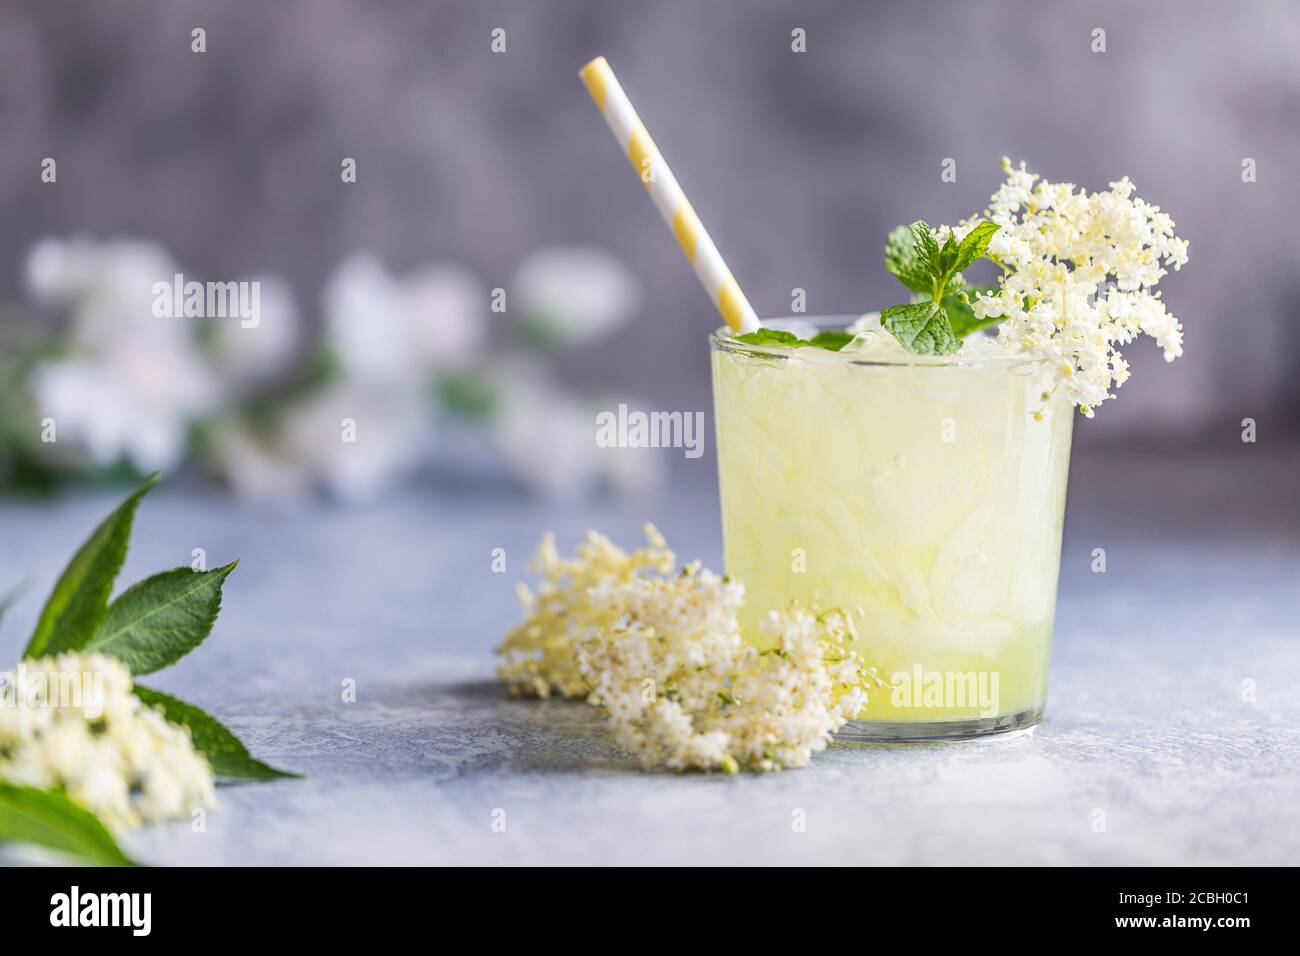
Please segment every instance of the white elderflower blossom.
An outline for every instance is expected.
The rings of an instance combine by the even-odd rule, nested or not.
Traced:
[[[116,659],[97,654],[65,654],[20,662],[0,685],[0,782],[62,791],[73,801],[96,815],[108,828],[118,831],[145,823],[186,817],[194,810],[215,803],[212,769],[195,749],[188,729],[171,723],[133,694],[131,673]]]
[[[510,631],[497,653],[504,659],[498,670],[499,678],[517,692],[545,698],[553,695],[575,697],[589,693],[574,659],[570,622],[588,606],[588,590],[607,582],[624,582],[641,573],[668,574],[675,562],[675,556],[657,530],[646,525],[647,547],[628,554],[602,535],[591,531],[578,549],[578,556],[567,560],[559,555],[553,534],[546,534],[530,569],[544,576],[535,595],[522,583],[516,588],[528,619]]]
[[[521,590],[529,618],[509,634],[503,648],[502,678],[524,692],[585,697],[605,710],[613,736],[647,767],[662,765],[671,769],[767,770],[803,766],[829,742],[831,734],[866,705],[861,661],[846,647],[851,633],[847,619],[837,612],[816,615],[796,607],[770,615],[759,642],[747,641],[739,632],[736,616],[744,601],[744,586],[693,564],[669,575],[674,559],[658,531],[646,525],[647,548],[629,555],[592,531],[574,561],[559,559],[551,536],[544,540],[537,564],[546,576],[538,597]]]
[[[1174,221],[1158,208],[1133,195],[1134,185],[1126,178],[1110,183],[1107,192],[1088,193],[1068,183],[1050,183],[1003,158],[1002,165],[1007,177],[982,215],[966,220],[954,230],[960,239],[984,217],[998,224],[987,253],[1004,268],[997,293],[973,297],[973,311],[978,318],[1006,317],[998,327],[999,343],[1015,351],[1041,357],[1057,368],[1057,382],[1087,417],[1128,378],[1129,366],[1116,346],[1127,344],[1143,333],[1155,339],[1168,362],[1182,355],[1182,327],[1153,290],[1170,266],[1177,271],[1187,260],[1188,243],[1174,235]]]

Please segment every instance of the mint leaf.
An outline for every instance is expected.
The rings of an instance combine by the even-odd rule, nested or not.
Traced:
[[[168,721],[188,728],[196,748],[208,761],[217,776],[256,780],[300,777],[301,775],[281,771],[253,758],[237,737],[222,724],[199,708],[164,693],[136,684],[133,691],[143,702],[153,707],[160,708]]]
[[[918,261],[925,264],[931,280],[931,289],[942,273],[941,252],[932,230],[924,220],[918,220],[908,227],[913,237],[914,243],[914,254]]]
[[[125,558],[135,510],[140,500],[159,480],[156,473],[150,477],[104,520],[74,556],[55,585],[43,609],[31,638],[24,652],[24,657],[33,658],[80,648],[95,630],[104,615],[114,580]]]
[[[854,335],[846,331],[820,331],[808,343],[810,345],[837,352],[854,339]]]
[[[772,345],[794,347],[814,346],[833,351],[839,351],[855,337],[846,331],[820,331],[811,339],[802,339],[790,332],[776,329],[761,328],[755,331],[736,336],[735,341],[752,345]]]
[[[898,226],[888,234],[885,250],[885,261],[887,269],[914,292],[929,293],[932,288],[930,261],[917,250],[915,236],[911,226]]]
[[[736,336],[735,341],[752,345],[784,345],[795,346],[801,344],[803,340],[788,331],[766,328],[760,328],[755,331]]]
[[[0,842],[18,842],[38,845],[100,864],[116,866],[134,866],[134,862],[124,854],[103,824],[91,813],[73,803],[61,793],[0,783]]]
[[[110,606],[96,631],[84,646],[84,650],[101,652],[117,658],[135,675],[151,673],[174,663],[201,643],[210,632],[221,607],[222,583],[238,562],[233,562],[223,567],[209,571],[197,571],[183,567],[155,575],[136,584],[121,594]]]
[[[954,235],[950,232],[948,237],[938,254],[940,277],[946,280],[960,270],[956,265],[959,252],[959,248]]]
[[[956,251],[956,257],[952,273],[960,273],[976,260],[984,257],[991,240],[1000,227],[995,223],[984,219],[972,229],[961,242]]]
[[[946,355],[958,351],[962,342],[954,333],[944,309],[931,301],[889,307],[881,312],[881,325],[897,338],[910,353],[924,355]]]

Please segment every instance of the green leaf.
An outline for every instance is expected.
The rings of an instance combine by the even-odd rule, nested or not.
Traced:
[[[782,345],[795,346],[801,344],[803,340],[788,331],[766,328],[760,328],[755,331],[736,336],[735,341],[747,344],[760,346],[769,345]]]
[[[925,294],[932,294],[941,272],[940,264],[941,252],[930,228],[924,221],[918,220],[910,225],[896,227],[887,238],[885,258],[887,268],[912,291]]]
[[[929,264],[917,254],[915,238],[910,226],[898,226],[888,234],[885,250],[885,261],[887,268],[911,290],[920,293],[930,293],[932,286]]]
[[[995,223],[987,220],[983,220],[971,230],[961,242],[958,248],[952,273],[960,273],[976,260],[984,257],[991,240],[1000,227]]]
[[[140,500],[159,480],[156,472],[130,495],[94,532],[75,555],[62,573],[44,607],[24,654],[28,659],[70,650],[80,649],[95,631],[104,615],[114,580],[125,558],[135,510]]]
[[[950,232],[943,246],[939,251],[938,259],[941,275],[945,278],[951,277],[955,273],[959,271],[957,264],[959,249],[955,236]]]
[[[181,567],[146,578],[122,593],[110,606],[94,634],[84,646],[84,650],[101,652],[121,660],[134,675],[147,674],[171,665],[200,644],[210,632],[220,610],[223,581],[239,562],[233,562],[223,567],[209,571],[195,571],[188,567]]]
[[[71,802],[67,797],[60,793],[0,783],[0,842],[18,842],[38,845],[100,864],[116,866],[131,866],[136,865],[118,846],[111,834],[93,814]]]
[[[910,353],[925,355],[939,355],[952,354],[960,348],[961,340],[955,335],[944,310],[933,302],[921,302],[889,307],[881,313],[881,325],[894,335]]]
[[[812,339],[808,340],[808,344],[832,351],[838,351],[854,339],[854,335],[846,331],[820,331]]]
[[[915,246],[915,255],[919,261],[926,265],[932,279],[938,277],[941,273],[941,251],[930,226],[923,220],[918,220],[909,225],[909,229],[912,234]]]
[[[167,720],[189,729],[196,749],[206,758],[217,776],[255,780],[268,780],[280,778],[300,778],[301,775],[278,770],[252,757],[246,748],[231,731],[201,709],[161,692],[136,684],[134,690],[137,696],[148,705],[161,709]]]
[[[810,339],[802,339],[787,331],[767,328],[761,328],[755,331],[736,336],[735,341],[752,345],[770,345],[794,347],[802,347],[813,346],[837,352],[854,339],[854,335],[846,331],[836,331],[830,330],[818,332]]]

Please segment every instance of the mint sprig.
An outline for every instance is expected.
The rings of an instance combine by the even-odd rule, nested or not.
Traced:
[[[885,266],[909,289],[920,297],[918,301],[886,308],[881,312],[881,323],[910,353],[928,355],[952,354],[960,349],[963,336],[994,321],[978,320],[970,309],[968,288],[961,275],[962,271],[986,254],[990,241],[1000,226],[987,220],[981,221],[959,243],[952,233],[941,247],[930,226],[922,220],[894,229],[886,240]]]
[[[755,331],[736,336],[734,340],[740,343],[759,346],[816,347],[837,352],[854,339],[854,335],[846,331],[820,331],[810,339],[803,339],[788,331],[768,328],[761,328]]]

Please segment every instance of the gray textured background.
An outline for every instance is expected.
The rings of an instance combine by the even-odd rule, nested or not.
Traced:
[[[1191,246],[1190,268],[1167,280],[1166,300],[1187,326],[1187,356],[1170,368],[1146,345],[1129,349],[1136,373],[1119,401],[1080,431],[1079,443],[1226,433],[1248,414],[1274,435],[1293,427],[1300,404],[1300,344],[1296,167],[1300,146],[1300,5],[1282,0],[1059,4],[1047,12],[1034,0],[893,4],[716,0],[706,3],[482,2],[116,2],[7,0],[0,14],[0,296],[16,291],[18,261],[34,239],[49,233],[141,234],[163,239],[188,271],[224,279],[268,269],[289,274],[310,314],[327,273],[351,249],[372,248],[399,269],[442,257],[466,262],[496,286],[527,251],[551,242],[603,242],[634,263],[648,290],[640,325],[624,337],[566,357],[572,382],[659,399],[706,401],[708,367],[701,333],[714,316],[574,74],[590,55],[606,53],[760,314],[788,312],[791,288],[807,288],[811,312],[862,312],[898,297],[878,254],[888,227],[917,217],[949,221],[980,208],[998,181],[997,158],[1006,152],[1053,177],[1097,188],[1124,174],[1173,215]],[[358,158],[360,183],[343,187],[337,171],[342,155]],[[39,183],[41,157],[59,158],[59,184]],[[207,28],[208,53],[190,53],[189,30]],[[507,29],[508,53],[489,52],[490,29]],[[958,160],[958,182],[939,182],[942,158]],[[790,52],[790,30],[807,29],[808,53]],[[1258,183],[1240,182],[1242,157],[1258,161]],[[1092,28],[1107,29],[1107,53],[1090,52]]]

